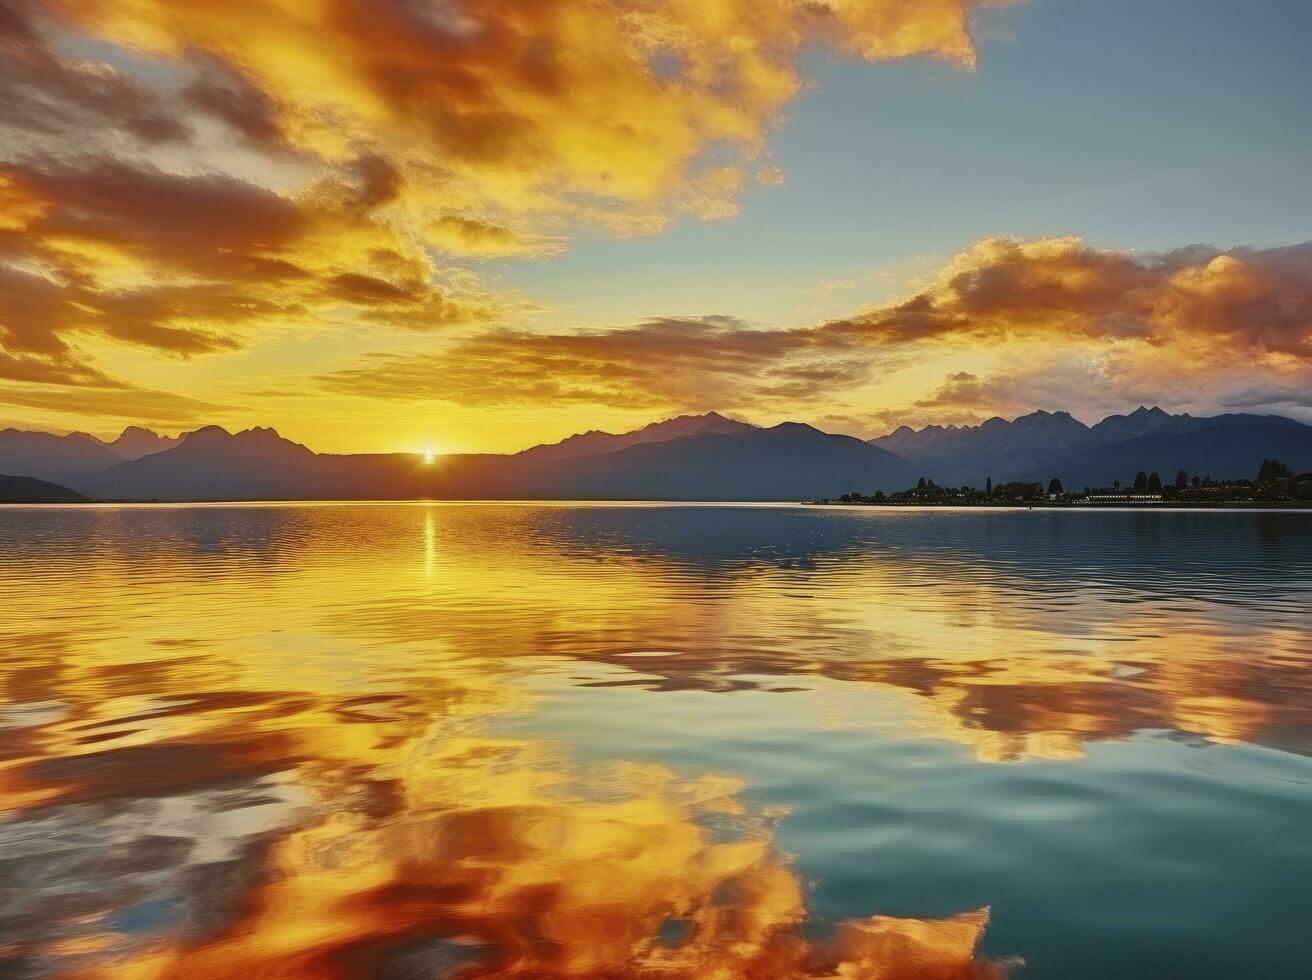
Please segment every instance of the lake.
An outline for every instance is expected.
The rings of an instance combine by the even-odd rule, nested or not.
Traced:
[[[412,504],[0,508],[0,975],[7,977],[787,977],[1222,980],[1307,976],[1312,937],[1312,514],[416,503]]]

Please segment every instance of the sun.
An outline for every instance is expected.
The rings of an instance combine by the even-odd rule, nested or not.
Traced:
[[[426,465],[430,465],[434,463],[436,456],[434,449],[428,448],[423,451],[423,463]]]

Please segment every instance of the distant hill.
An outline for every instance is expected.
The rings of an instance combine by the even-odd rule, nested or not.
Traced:
[[[753,430],[757,427],[745,422],[731,419],[714,412],[696,416],[681,416],[648,425],[640,429],[621,434],[615,434],[594,430],[571,436],[557,443],[532,447],[516,455],[541,461],[556,459],[575,458],[614,452],[638,444],[669,441],[694,435],[736,433]]]
[[[1312,436],[1312,427],[1284,417],[1232,414],[1209,417],[1169,414],[1160,408],[1141,407],[1126,415],[1111,415],[1090,428],[1064,412],[1037,412],[1009,421],[996,417],[976,426],[929,426],[917,431],[905,426],[871,443],[901,454],[926,476],[943,485],[981,485],[990,477],[995,483],[1017,479],[1046,482],[1056,476],[1069,488],[1111,485],[1115,480],[1130,481],[1138,470],[1157,470],[1165,480],[1183,467],[1188,473],[1227,478],[1251,477],[1264,456],[1276,456],[1296,469],[1306,468],[1303,440]]]
[[[0,504],[51,503],[76,503],[87,502],[88,498],[81,494],[64,486],[30,477],[0,475]]]

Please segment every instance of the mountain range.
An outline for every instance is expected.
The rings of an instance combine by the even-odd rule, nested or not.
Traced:
[[[757,428],[749,423],[728,418],[714,411],[703,415],[681,416],[652,424],[627,433],[615,434],[594,430],[571,436],[557,443],[535,446],[517,455],[523,458],[538,460],[574,458],[611,453],[634,445],[670,441],[695,435],[743,433]]]
[[[764,428],[714,413],[673,418],[626,433],[588,432],[512,454],[451,454],[427,463],[417,454],[323,454],[287,439],[268,427],[233,432],[211,425],[171,439],[134,426],[110,442],[80,432],[62,436],[11,429],[0,431],[0,474],[62,485],[44,491],[36,484],[14,485],[21,499],[73,500],[82,497],[112,500],[403,499],[582,499],[795,500],[904,489],[923,476],[945,485],[1059,478],[1068,489],[1130,481],[1138,470],[1156,471],[1169,481],[1181,467],[1191,474],[1230,478],[1253,476],[1263,457],[1276,456],[1297,471],[1312,470],[1312,427],[1284,417],[1235,414],[1204,418],[1144,407],[1088,426],[1064,412],[1039,411],[1008,421],[997,417],[975,426],[904,427],[869,442],[792,421]]]
[[[76,432],[61,436],[39,431],[27,431],[10,428],[0,430],[0,474],[26,476],[74,487],[91,485],[108,467],[121,462],[135,460],[150,454],[168,450],[179,444],[179,438],[167,438],[137,426],[129,426],[115,441],[106,442],[86,433]]]
[[[982,486],[989,477],[996,482],[1019,479],[1044,482],[1056,476],[1069,489],[1112,485],[1114,480],[1130,481],[1137,471],[1156,471],[1167,481],[1181,468],[1191,475],[1212,475],[1219,479],[1252,478],[1263,457],[1277,457],[1297,471],[1312,470],[1312,426],[1275,415],[1230,414],[1208,417],[1166,413],[1162,408],[1141,406],[1127,415],[1111,415],[1090,427],[1065,412],[1037,411],[1010,421],[995,417],[975,426],[927,426],[917,431],[905,426],[870,442],[898,454],[940,484]]]
[[[85,487],[102,499],[645,499],[794,500],[831,493],[833,487],[900,487],[915,479],[912,468],[894,454],[852,437],[827,434],[797,422],[762,428],[712,415],[682,417],[626,434],[592,433],[511,455],[451,454],[427,464],[413,454],[320,455],[265,428],[233,433],[211,426],[187,435],[176,448],[111,466]]]

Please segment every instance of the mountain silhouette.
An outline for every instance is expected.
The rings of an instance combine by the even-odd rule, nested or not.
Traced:
[[[824,433],[808,425],[788,422],[768,428],[746,427],[736,431],[699,434],[658,442],[645,442],[610,453],[540,463],[519,457],[510,472],[519,486],[537,487],[535,495],[556,499],[756,500],[761,501],[798,500],[837,495],[858,488],[894,490],[916,480],[912,468],[896,455],[852,437]],[[506,496],[509,486],[485,487],[486,496]]]
[[[1156,471],[1169,480],[1182,467],[1191,475],[1225,478],[1252,477],[1264,457],[1277,457],[1296,471],[1312,471],[1312,427],[1284,417],[1234,414],[1205,418],[1141,407],[1125,415],[1111,415],[1091,428],[1065,412],[1037,411],[1010,421],[995,417],[979,425],[904,427],[869,443],[790,421],[765,429],[715,413],[672,418],[626,433],[589,432],[514,454],[456,454],[439,457],[429,465],[417,454],[320,454],[265,427],[233,432],[211,425],[172,439],[132,426],[110,443],[80,432],[63,436],[7,429],[0,433],[0,471],[58,484],[64,491],[107,500],[539,499],[795,500],[905,489],[923,476],[945,485],[1059,478],[1068,488],[1128,483],[1139,470]]]
[[[582,457],[613,452],[638,444],[669,441],[694,435],[744,432],[758,428],[748,423],[728,418],[715,412],[709,412],[703,415],[674,417],[627,433],[615,434],[594,430],[571,436],[557,443],[535,446],[516,455],[523,457],[544,460]]]
[[[65,486],[26,476],[16,476],[0,475],[0,504],[29,503],[71,503],[88,502],[87,497]]]
[[[874,444],[921,465],[922,473],[942,484],[981,484],[990,476],[997,478],[1028,471],[1044,460],[1085,446],[1090,429],[1067,413],[1038,411],[1011,421],[996,417],[975,426],[928,426],[918,431],[905,426],[886,436],[870,441]]]
[[[255,428],[232,434],[218,426],[208,426],[187,434],[175,448],[109,466],[94,484],[98,496],[106,499],[233,500],[260,499],[310,499],[326,488],[321,458],[303,445],[286,440],[271,428]]]
[[[173,448],[179,444],[181,439],[165,437],[139,426],[129,426],[112,442],[108,444],[119,456],[126,460],[136,459]]]
[[[87,433],[77,432],[62,435],[9,428],[0,431],[0,472],[28,476],[64,485],[86,493],[92,493],[100,475],[109,467],[124,460],[137,459],[177,444],[178,440],[165,438],[143,428],[133,426],[128,428],[113,442],[107,443]]]
[[[788,500],[835,495],[857,488],[897,489],[914,480],[913,472],[898,456],[851,437],[826,434],[806,425],[789,422],[764,430],[718,417],[709,426],[689,426],[692,434],[657,441],[645,440],[613,452],[551,458],[530,451],[509,456],[462,454],[441,457],[429,466],[413,454],[320,455],[265,428],[234,433],[212,426],[187,435],[176,448],[109,467],[96,484],[99,497],[115,500],[388,499],[629,499]]]
[[[86,433],[74,433],[64,436],[8,428],[0,432],[0,472],[31,477],[67,486],[85,492],[89,483],[108,467],[123,459],[110,447]]]
[[[1190,476],[1212,476],[1218,478],[1254,478],[1264,457],[1278,458],[1296,472],[1312,472],[1312,428],[1285,418],[1236,415],[1161,427],[1140,436],[1101,447],[1049,464],[1045,468],[1024,474],[1020,478],[1040,482],[1057,476],[1068,489],[1111,485],[1115,479],[1128,486],[1137,472],[1157,472],[1167,482],[1182,468]]]
[[[990,477],[996,482],[1019,479],[1044,482],[1057,476],[1067,488],[1110,485],[1116,480],[1129,481],[1138,470],[1157,471],[1167,478],[1183,467],[1189,474],[1211,474],[1219,478],[1252,477],[1264,456],[1276,456],[1296,470],[1312,468],[1312,456],[1304,446],[1312,436],[1312,427],[1281,416],[1241,414],[1197,417],[1141,406],[1127,415],[1112,415],[1090,427],[1064,412],[1039,411],[1008,421],[997,417],[975,426],[928,426],[918,431],[904,426],[871,443],[898,453],[940,484],[981,486]]]
[[[1134,438],[1156,431],[1175,426],[1188,425],[1192,417],[1186,414],[1178,415],[1169,414],[1159,407],[1148,408],[1143,405],[1126,415],[1109,415],[1089,429],[1092,444],[1107,444]]]

